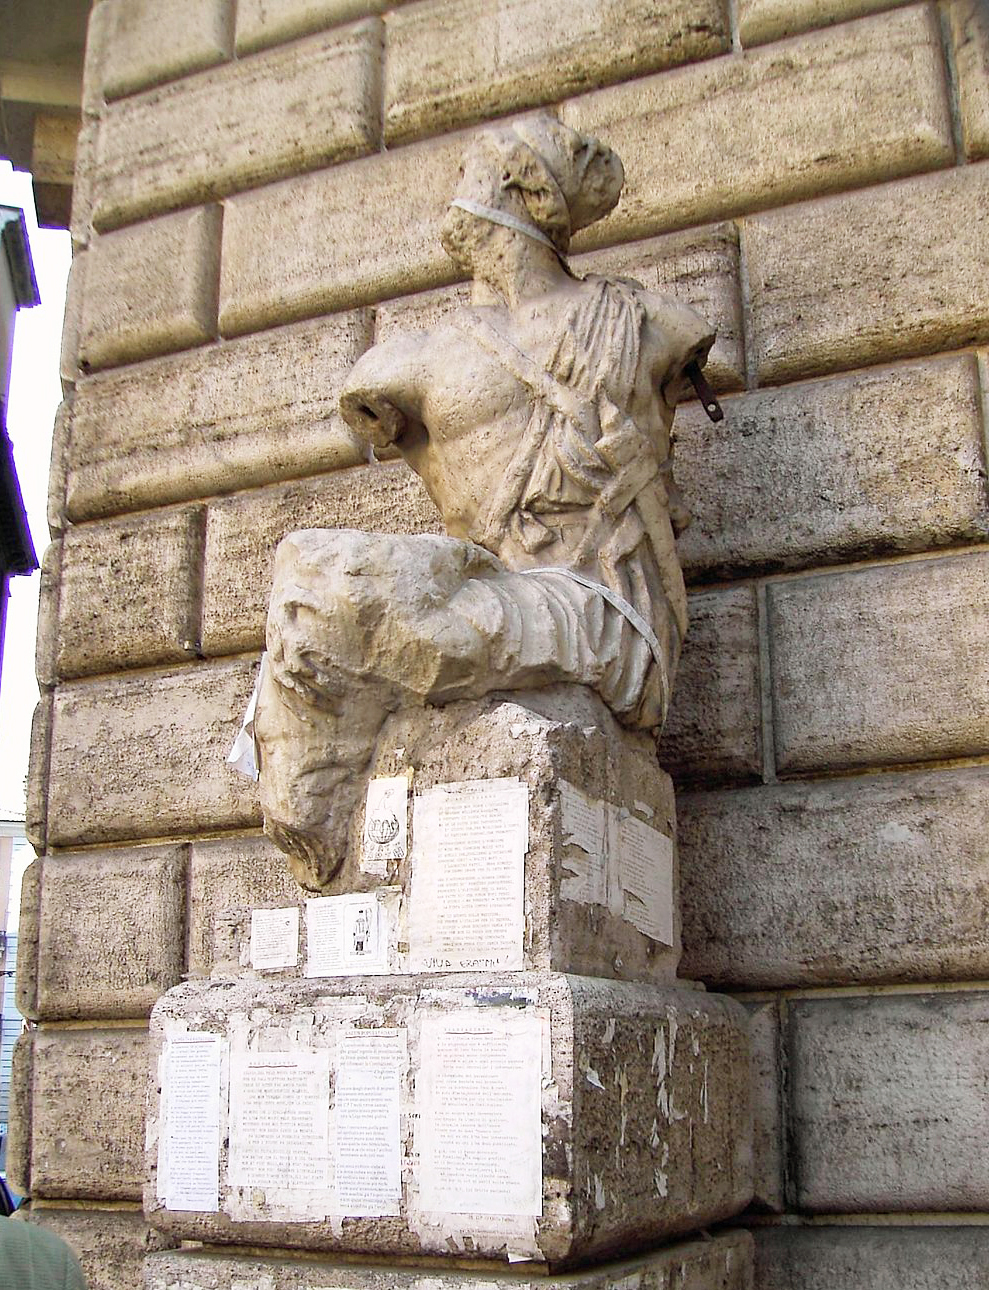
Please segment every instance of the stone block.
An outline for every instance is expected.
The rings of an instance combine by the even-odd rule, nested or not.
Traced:
[[[43,1207],[35,1205],[30,1210],[30,1220],[53,1231],[68,1243],[79,1259],[90,1290],[131,1290],[144,1285],[143,1273],[145,1256],[168,1245],[158,1234],[148,1227],[141,1214],[122,1210]]]
[[[228,750],[238,730],[254,682],[255,660],[241,659],[162,672],[142,672],[104,680],[82,681],[62,686],[56,693],[49,812],[49,838],[54,845],[63,846],[173,835],[214,829],[255,826],[259,821],[256,786],[225,763]]]
[[[748,1032],[751,1056],[752,1086],[754,1188],[752,1209],[782,1214],[786,1209],[785,1184],[785,1125],[783,1111],[783,1061],[781,1046],[779,1004],[773,1002],[749,1005],[749,1023]]]
[[[811,383],[754,391],[725,401],[725,422],[712,424],[697,403],[682,407],[677,416],[676,479],[694,516],[679,542],[678,551],[688,579],[737,577],[738,573],[821,564],[985,540],[989,532],[978,379],[971,355],[870,369]]]
[[[989,994],[964,992],[794,1002],[791,1006],[789,1030],[791,1117],[797,1207],[812,1213],[920,1211],[924,1212],[985,1211],[989,1191],[989,1172],[982,1143],[989,1128],[989,1111],[985,1096],[985,1073],[989,1055]]]
[[[358,464],[366,459],[366,448],[337,413],[339,386],[370,340],[370,320],[361,312],[320,320],[105,373],[80,382],[74,405],[67,493],[68,514],[75,521],[219,493]]]
[[[522,0],[492,5],[483,0],[420,0],[388,15],[385,96],[385,136],[390,143],[401,142],[561,98],[592,86],[607,84],[721,53],[731,45],[727,9],[719,0],[704,0],[688,6],[676,0],[632,0],[622,5],[620,22],[612,11],[591,0],[543,0],[538,6]]]
[[[11,1063],[8,1116],[9,1126],[6,1147],[6,1176],[10,1185],[19,1195],[26,1196],[32,1193],[31,1165],[33,1096],[33,1061],[36,1030],[23,1030],[14,1045]]]
[[[106,56],[106,47],[115,19],[115,4],[110,0],[94,0],[90,10],[84,55],[81,107],[84,118],[98,116],[103,106],[104,61]]]
[[[285,855],[263,836],[243,836],[234,838],[195,841],[191,848],[188,920],[188,968],[190,973],[206,977],[214,967],[214,934],[218,916],[226,911],[291,906],[299,903],[301,893],[298,885],[288,872]]]
[[[979,164],[821,200],[747,219],[742,230],[751,286],[753,356],[761,382],[777,383],[819,373],[964,346],[989,336],[989,307],[980,277],[989,253],[989,232],[980,216],[989,200],[989,165]]]
[[[981,1290],[989,1278],[989,1230],[984,1226],[882,1226],[761,1227],[755,1231],[756,1283],[760,1290],[871,1290],[927,1290],[948,1283],[956,1290]]]
[[[989,977],[989,933],[979,912],[989,897],[983,857],[989,822],[987,767],[957,770],[883,775],[678,796],[683,912],[683,973],[717,988],[758,989],[834,984],[982,980]]]
[[[88,245],[92,230],[92,212],[97,170],[96,164],[100,126],[99,118],[83,116],[83,122],[77,137],[71,196],[70,231],[73,248],[82,250]]]
[[[233,335],[450,283],[457,274],[439,241],[440,224],[456,184],[458,168],[467,140],[455,135],[360,159],[230,198],[225,204],[223,253],[220,287],[220,324],[223,335]]]
[[[51,453],[46,517],[50,535],[53,540],[62,536],[67,526],[66,511],[66,498],[70,432],[72,420],[72,399],[66,399],[60,404],[54,420]]]
[[[223,62],[232,55],[232,6],[229,0],[108,0],[108,29],[102,67],[102,86],[106,97],[110,99]]]
[[[660,763],[679,781],[701,778],[746,780],[761,774],[761,728],[760,665],[756,598],[754,586],[742,586],[730,589],[692,594],[687,602],[690,624],[674,683],[674,696],[659,748]]]
[[[739,32],[742,45],[747,48],[801,33],[816,28],[828,26],[893,8],[905,0],[739,0],[738,9]]]
[[[174,208],[208,201],[288,175],[311,170],[375,150],[380,122],[380,22],[370,20],[340,28],[111,104],[101,122],[94,213],[96,228],[107,229]]]
[[[403,464],[364,466],[244,494],[212,504],[208,509],[203,610],[203,649],[208,655],[262,648],[275,547],[289,531],[312,528],[353,527],[374,531],[404,533],[443,532],[442,523],[418,476]],[[247,586],[241,572],[248,567],[255,573]]]
[[[40,918],[41,881],[42,861],[36,857],[27,867],[22,876],[17,953],[15,1006],[23,1016],[33,1021],[37,1019],[37,978]]]
[[[52,732],[53,696],[49,691],[42,694],[33,714],[31,728],[25,811],[25,833],[28,840],[38,853],[44,852],[46,844],[48,804],[48,779]]]
[[[55,683],[57,675],[56,658],[58,647],[57,631],[61,565],[63,542],[58,541],[50,543],[41,558],[38,598],[38,614],[35,647],[35,673],[39,687],[43,690],[50,689]]]
[[[738,236],[733,224],[721,224],[575,256],[571,266],[579,275],[588,272],[635,278],[651,291],[672,296],[694,307],[718,333],[704,372],[716,390],[737,390],[745,386],[745,364],[739,280]]]
[[[510,1250],[557,1268],[634,1251],[737,1212],[750,1195],[749,1073],[744,1016],[735,1002],[689,989],[670,989],[541,973],[513,973],[511,977],[464,974],[440,990],[425,990],[426,978],[260,982],[256,980],[190,981],[169,992],[154,1011],[152,1066],[162,1087],[162,1046],[173,1034],[206,1031],[230,1043],[232,1070],[241,1051],[326,1052],[333,1071],[341,1027],[359,1027],[363,1034],[382,1027],[405,1031],[410,1065],[399,1075],[401,1122],[397,1135],[406,1178],[398,1217],[332,1218],[336,1188],[294,1196],[283,1190],[229,1184],[227,1139],[226,1100],[220,1097],[220,1210],[211,1214],[166,1209],[158,1194],[159,1098],[151,1095],[144,1211],[156,1227],[177,1239],[352,1253],[387,1259],[427,1254],[505,1261]],[[548,1034],[541,1061],[542,1220],[498,1218],[488,1232],[483,1218],[420,1208],[421,1173],[411,1156],[413,1117],[427,1112],[419,1093],[427,1076],[440,1077],[446,1068],[420,1038],[422,1027],[448,1020],[468,1027],[479,997],[486,998],[479,1024],[497,1029],[503,1022]],[[519,1098],[535,1098],[539,1071],[530,1067],[519,1078]]]
[[[572,1274],[559,1281],[518,1271],[512,1276],[489,1273],[474,1276],[462,1269],[445,1271],[435,1266],[426,1279],[415,1270],[326,1264],[192,1251],[155,1254],[146,1263],[146,1290],[186,1290],[191,1283],[199,1290],[235,1290],[248,1285],[264,1286],[268,1290],[423,1290],[424,1279],[431,1290],[674,1290],[752,1290],[752,1238],[747,1232],[733,1231],[673,1245],[644,1257]]]
[[[581,246],[608,244],[794,201],[817,194],[950,164],[954,157],[937,20],[924,4],[843,25],[744,54],[740,53],[592,93],[564,104],[561,114],[567,124],[607,140],[623,160],[629,180],[617,209],[579,239]],[[867,84],[870,112],[856,116],[856,130],[848,130],[848,111]]]
[[[187,858],[183,846],[56,854],[45,857],[42,883],[38,967],[38,1015],[43,1020],[138,1017],[148,1015],[157,998],[180,980],[184,966],[183,939]]]
[[[957,82],[958,104],[962,135],[966,155],[970,160],[989,156],[989,12],[982,0],[952,0],[946,7],[952,39]]]
[[[981,647],[989,627],[989,552],[975,552],[927,561],[910,561],[770,585],[768,592],[772,652],[775,744],[778,769],[788,772],[957,758],[984,753],[989,745],[989,659]]]
[[[204,510],[200,507],[186,507],[105,522],[72,526],[64,538],[59,611],[57,671],[61,678],[110,671],[124,667],[180,661],[195,655],[198,648]]]
[[[236,8],[236,51],[240,55],[293,39],[333,26],[396,8],[403,0],[238,0]]]
[[[216,300],[220,231],[220,208],[206,207],[169,215],[94,239],[85,254],[87,266],[79,345],[79,362],[84,372],[205,343],[216,334]]]
[[[31,1178],[32,1196],[45,1198],[72,1197],[106,1200],[140,1199],[144,1140],[144,1121],[148,1052],[148,1033],[143,1027],[86,1029],[38,1030],[34,1036]]]
[[[59,372],[63,393],[67,397],[74,387],[79,375],[79,340],[85,281],[85,273],[89,257],[85,250],[74,249],[66,285],[66,296],[60,347]]]

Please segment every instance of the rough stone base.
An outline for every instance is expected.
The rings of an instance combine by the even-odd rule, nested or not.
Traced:
[[[386,1258],[432,1255],[487,1260],[526,1259],[558,1269],[639,1250],[737,1214],[753,1190],[746,1015],[733,1001],[690,988],[663,988],[541,972],[448,978],[439,989],[434,978],[398,977],[319,980],[189,982],[170,991],[155,1008],[145,1208],[152,1225],[177,1238],[256,1246],[302,1248]],[[400,1091],[401,1212],[393,1217],[341,1217],[336,1207],[332,1150],[330,1187],[308,1198],[229,1184],[227,1099],[221,1087],[219,1212],[167,1211],[158,1196],[159,1058],[166,1038],[189,1031],[223,1035],[233,1054],[330,1051],[330,1143],[334,1142],[334,1088],[339,1036],[353,1028],[405,1030],[409,1064]],[[542,1201],[540,1218],[492,1218],[422,1209],[412,1131],[419,1109],[415,1084],[425,1077],[419,1036],[425,1017],[463,1016],[467,1007],[489,1022],[525,1013],[541,1024]]]
[[[478,1275],[458,1270],[445,1271],[335,1265],[189,1251],[149,1255],[145,1265],[145,1290],[322,1290],[753,1290],[752,1243],[749,1233],[737,1231],[701,1241],[678,1243],[641,1259],[612,1264],[572,1276],[550,1277],[506,1273]]]

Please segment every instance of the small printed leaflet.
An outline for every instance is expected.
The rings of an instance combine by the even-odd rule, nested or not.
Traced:
[[[624,918],[642,932],[663,945],[672,946],[674,942],[673,923],[673,845],[671,839],[635,817],[628,815],[621,820],[618,833],[619,878],[624,897]]]
[[[299,907],[277,909],[253,909],[251,919],[250,961],[252,968],[259,970],[295,967],[298,962],[299,930]]]
[[[230,1082],[230,1132],[228,1182],[232,1187],[318,1190],[328,1186],[329,1054],[326,1050],[231,1054]]]
[[[524,863],[528,845],[528,785],[515,777],[440,785],[414,798],[413,855],[409,924],[409,971],[517,970],[523,968],[524,892]]]
[[[407,854],[408,836],[408,811],[409,777],[404,776],[372,778],[368,784],[362,840],[361,868],[363,872],[386,876],[388,860],[403,860]]]
[[[335,1090],[337,1212],[347,1217],[400,1215],[401,1190],[400,1087],[407,1065],[406,1031],[397,1029],[356,1029],[343,1032],[339,1043]]]
[[[170,1037],[166,1042],[163,1057],[158,1153],[158,1195],[166,1209],[199,1212],[216,1212],[218,1208],[220,1126],[220,1076],[224,1042],[220,1036],[206,1033],[192,1033]]]
[[[389,924],[388,911],[375,893],[360,893],[339,896],[314,898],[306,901],[307,954],[306,977],[312,977],[362,974],[375,975],[388,974]]]
[[[424,1211],[486,1215],[541,1216],[542,1210],[541,1063],[543,1022],[533,1009],[491,1007],[423,1016],[421,1027],[421,1063],[417,1078],[417,1132],[419,1203]]]
[[[562,879],[560,894],[563,898],[586,903],[607,904],[606,833],[606,809],[603,800],[590,798],[570,783],[561,779],[559,785],[561,808],[562,845],[580,849],[583,855],[568,854],[562,862],[568,875]]]

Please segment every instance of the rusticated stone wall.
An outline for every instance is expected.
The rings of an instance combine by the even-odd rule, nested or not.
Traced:
[[[436,235],[466,134],[483,120],[542,104],[617,148],[629,176],[621,206],[577,245],[576,266],[627,273],[695,304],[720,330],[710,369],[728,415],[715,427],[690,405],[681,412],[677,469],[696,520],[682,541],[694,619],[661,759],[678,780],[687,974],[750,1001],[757,1048],[759,1290],[852,1290],[983,1285],[989,1261],[987,1042],[989,959],[989,534],[985,434],[989,360],[989,18],[983,0],[419,0],[391,7],[380,0],[96,0],[91,19],[63,366],[66,396],[56,429],[38,668],[44,691],[35,726],[28,827],[40,854],[24,888],[21,1007],[40,1024],[18,1050],[14,1172],[35,1212],[79,1247],[95,1290],[132,1290],[152,1237],[140,1217],[146,1017],[155,998],[185,974],[208,971],[213,910],[295,898],[280,858],[260,836],[256,790],[223,762],[254,679],[272,552],[285,531],[324,524],[423,532],[438,522],[418,482],[399,461],[369,464],[334,409],[342,374],[374,337],[436,317],[460,291]]]

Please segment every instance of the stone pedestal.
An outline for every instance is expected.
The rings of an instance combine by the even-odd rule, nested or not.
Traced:
[[[749,1068],[744,1014],[738,1004],[675,980],[679,935],[673,794],[648,738],[622,730],[594,694],[577,686],[399,713],[388,720],[368,773],[369,782],[405,776],[410,785],[409,848],[379,845],[357,817],[334,895],[367,895],[355,927],[331,932],[376,953],[373,975],[339,961],[332,975],[318,975],[317,919],[344,904],[302,899],[284,915],[293,949],[283,966],[269,966],[249,909],[218,910],[214,976],[175,987],[155,1007],[145,1208],[152,1225],[176,1239],[402,1262],[512,1264],[505,1282],[524,1287],[527,1268],[558,1273],[652,1248],[737,1214],[751,1195]],[[488,913],[509,928],[503,965],[485,972],[461,970],[469,960],[426,955],[438,970],[423,971],[423,946],[453,906],[484,939]],[[748,1245],[735,1239],[716,1247],[690,1247],[686,1285],[702,1290],[747,1285]],[[178,1255],[149,1271],[152,1290],[180,1284],[186,1256],[196,1265],[191,1285],[227,1290],[232,1260]],[[213,1140],[205,1197],[192,1194],[202,1178],[169,1178],[170,1142]],[[672,1253],[643,1262],[635,1285],[666,1287]],[[576,1279],[602,1289],[626,1276],[603,1269]],[[272,1287],[296,1286],[290,1263],[267,1272]],[[200,1041],[208,1073],[181,1064]],[[489,843],[470,817],[476,805],[492,823]],[[450,844],[446,829],[461,829],[470,864]],[[214,1112],[203,1101],[203,1079],[214,1081]],[[429,1282],[471,1285],[459,1271]],[[429,815],[427,804],[449,800],[452,812]],[[427,885],[445,855],[440,887]]]

